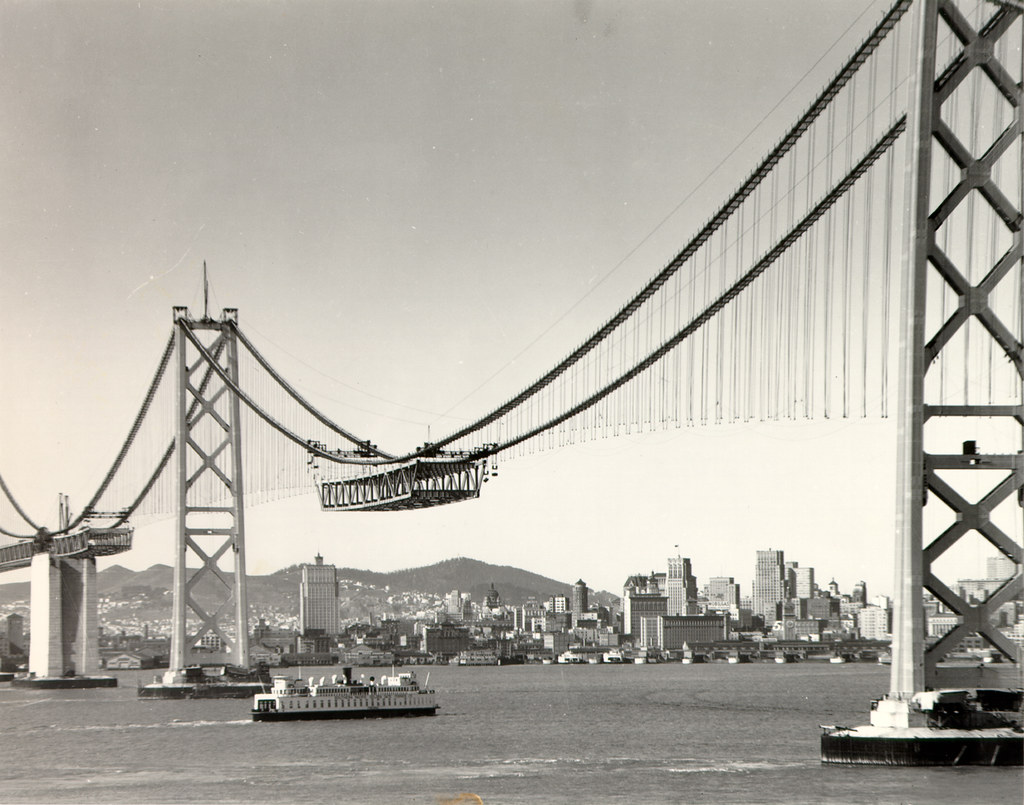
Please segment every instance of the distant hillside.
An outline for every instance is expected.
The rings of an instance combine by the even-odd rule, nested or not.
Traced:
[[[382,589],[388,587],[390,593],[424,593],[443,595],[454,589],[470,594],[475,601],[482,601],[492,582],[505,604],[521,604],[531,595],[541,600],[556,594],[571,595],[572,584],[556,580],[510,566],[497,566],[469,558],[459,557],[428,566],[383,573],[352,568],[338,568],[338,579]],[[116,565],[99,572],[97,578],[99,594],[120,600],[142,592],[152,595],[172,590],[173,570],[169,565],[159,564],[138,572]],[[255,615],[262,608],[297,608],[301,568],[296,565],[262,576],[249,576],[248,597]],[[224,587],[209,573],[192,591],[198,601],[218,599]],[[0,605],[28,599],[29,582],[0,584]],[[592,596],[597,603],[608,604],[615,597],[603,592]]]
[[[350,579],[382,587],[386,585],[393,590],[407,590],[444,595],[454,589],[470,594],[474,600],[481,601],[493,582],[503,602],[514,604],[522,603],[531,595],[541,600],[555,594],[570,594],[572,585],[510,566],[497,566],[469,558],[459,557],[425,567],[401,570],[388,573],[373,573],[350,568],[338,568],[339,579]]]

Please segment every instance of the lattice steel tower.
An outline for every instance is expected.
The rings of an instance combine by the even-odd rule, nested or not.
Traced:
[[[924,0],[917,19],[919,66],[910,114],[909,205],[904,284],[904,328],[901,338],[901,368],[897,534],[897,586],[890,699],[905,700],[915,692],[963,682],[942,679],[937,663],[974,632],[1020,668],[1019,648],[992,624],[997,608],[1022,594],[1022,548],[1012,535],[1024,513],[1024,381],[1022,255],[1021,115],[1022,111],[1021,15],[1019,3],[982,4],[987,20],[976,29],[956,4],[947,0]],[[936,574],[936,562],[962,538],[980,536],[1013,562],[1013,574],[983,604],[967,601]],[[958,616],[961,623],[930,646],[925,639],[925,590]],[[975,440],[974,433],[985,433],[988,443]]]
[[[242,455],[239,399],[223,378],[238,384],[237,309],[224,309],[220,320],[192,318],[186,307],[174,307],[177,362],[177,421],[176,454],[178,490],[174,577],[174,604],[170,666],[172,671],[201,662],[231,662],[241,666],[249,666]],[[214,589],[203,592],[220,600],[216,608],[209,611],[197,601],[196,586],[212,580]],[[186,560],[192,554],[201,564],[189,577]],[[196,648],[201,643],[210,644],[211,650],[197,653]],[[225,558],[233,566],[229,572],[219,566]]]

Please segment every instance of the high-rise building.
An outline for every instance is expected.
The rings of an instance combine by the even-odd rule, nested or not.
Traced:
[[[656,574],[652,573],[650,577],[639,575],[629,577],[624,585],[623,596],[623,620],[622,629],[624,634],[632,635],[635,640],[639,640],[641,636],[642,619],[646,617],[654,617],[667,614],[667,596],[662,594]]]
[[[318,554],[313,565],[305,564],[301,565],[300,596],[300,625],[303,635],[312,630],[318,630],[328,636],[339,634],[338,587],[335,565],[329,564],[325,565],[322,556]]]
[[[778,605],[785,600],[785,563],[783,550],[770,550],[756,551],[755,575],[753,582],[753,613],[762,617],[767,625],[772,625],[778,616]]]
[[[665,581],[665,594],[667,598],[667,615],[677,615],[696,614],[697,590],[697,583],[691,567],[691,559],[679,556],[668,558],[668,570]]]
[[[866,582],[862,580],[856,583],[853,588],[851,596],[852,601],[863,604],[867,604],[867,591]]]
[[[705,595],[710,606],[717,607],[740,607],[740,585],[735,582],[733,577],[711,577],[705,587]]]
[[[986,561],[986,576],[990,579],[1006,579],[1012,577],[1016,571],[1016,566],[1012,559],[1002,555],[997,556],[988,557]]]
[[[797,582],[797,571],[799,568],[799,563],[794,561],[787,561],[785,564],[784,574],[785,582],[785,599],[790,600],[798,597],[796,588]]]
[[[461,593],[458,589],[454,589],[447,594],[445,602],[445,614],[448,621],[468,621],[472,619],[472,603],[470,595]]]
[[[574,584],[572,596],[572,612],[574,620],[579,619],[588,609],[588,589],[586,584],[583,580],[579,580]]]
[[[860,636],[864,639],[885,640],[891,630],[891,611],[877,606],[869,605],[861,609],[857,614],[857,619]]]
[[[814,579],[814,567],[799,567],[795,569],[795,598],[814,598],[817,588]]]

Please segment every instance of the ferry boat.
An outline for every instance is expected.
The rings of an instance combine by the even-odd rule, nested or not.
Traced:
[[[587,664],[587,660],[579,653],[571,651],[566,651],[558,656],[557,660],[559,664]]]
[[[274,677],[271,692],[255,694],[251,713],[253,721],[270,721],[388,717],[434,715],[438,708],[433,690],[420,688],[413,672],[402,672],[396,675],[384,676],[377,683],[372,676],[367,683],[352,681],[350,668],[345,667],[341,679],[334,674],[328,682],[322,676],[317,684],[311,676],[308,681],[280,676]]]
[[[609,664],[623,664],[625,661],[621,651],[614,650],[604,653],[603,658],[603,662]]]

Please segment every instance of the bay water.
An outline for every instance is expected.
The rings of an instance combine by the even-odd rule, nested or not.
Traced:
[[[137,699],[136,684],[153,680],[153,672],[119,672],[117,689],[31,691],[0,684],[0,803],[488,803],[989,803],[1001,805],[1024,802],[1024,773],[1021,769],[840,767],[820,763],[820,724],[866,724],[870,703],[887,689],[889,669],[872,664],[807,662],[782,665],[773,663],[462,667],[417,667],[418,680],[436,689],[441,709],[436,717],[277,723],[252,723],[247,700],[161,701]],[[339,668],[288,669],[294,675],[329,675]],[[356,669],[356,673],[379,674],[382,669]]]

